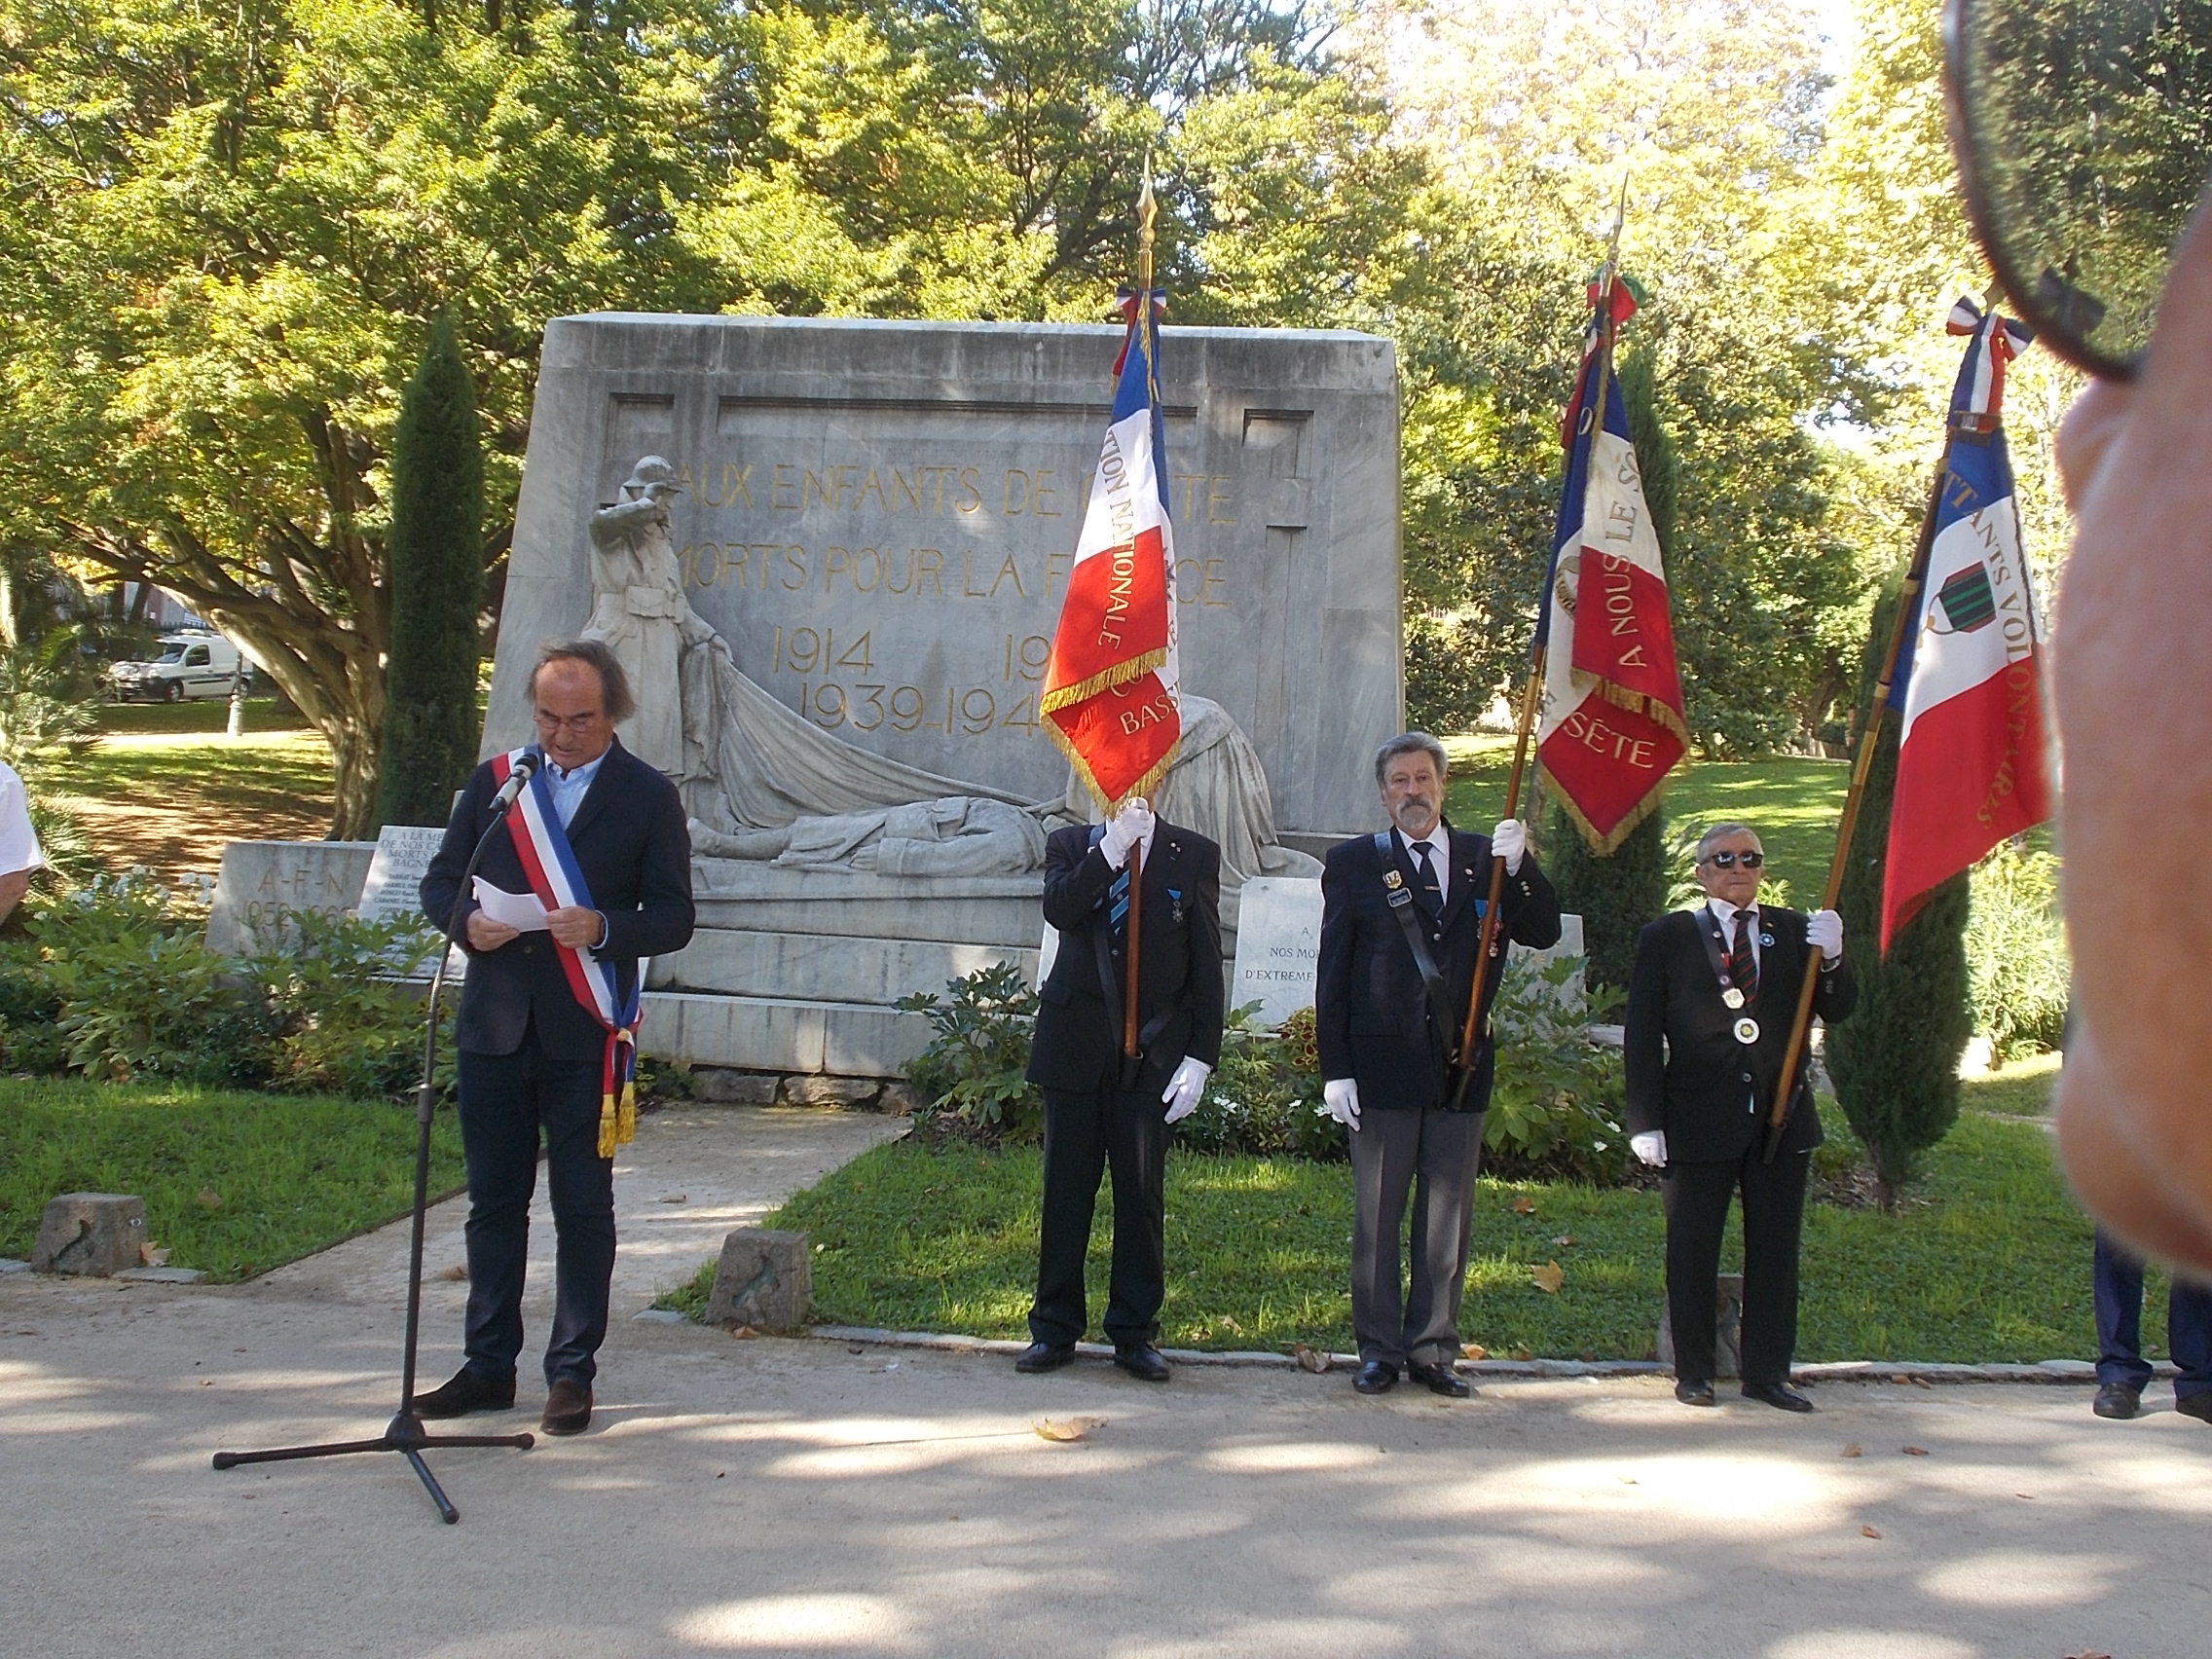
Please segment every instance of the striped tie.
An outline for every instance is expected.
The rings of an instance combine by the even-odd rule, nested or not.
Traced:
[[[1118,938],[1122,935],[1128,906],[1129,875],[1126,864],[1117,873],[1108,893],[1110,926]]]
[[[1734,938],[1728,960],[1728,969],[1732,982],[1743,991],[1747,1005],[1755,1002],[1758,988],[1758,970],[1750,940],[1749,911],[1739,911],[1736,916]]]

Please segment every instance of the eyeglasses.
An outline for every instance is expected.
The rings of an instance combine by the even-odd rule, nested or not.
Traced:
[[[1945,0],[1945,78],[1952,139],[1973,234],[2018,314],[2056,354],[2096,376],[2129,380],[2149,338],[2176,243],[2206,182],[2206,124],[2212,120],[2212,10],[2201,0]]]
[[[1765,862],[1763,852],[1753,850],[1740,853],[1733,851],[1719,851],[1709,856],[1705,862],[1716,868],[1724,870],[1740,866],[1748,869],[1757,869],[1762,867]]]
[[[557,731],[564,731],[572,736],[581,736],[590,730],[603,717],[603,710],[567,717],[559,717],[542,710],[534,712],[535,724],[539,731],[549,735]]]

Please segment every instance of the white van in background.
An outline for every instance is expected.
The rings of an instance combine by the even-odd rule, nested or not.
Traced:
[[[236,645],[219,634],[193,632],[163,636],[160,654],[152,661],[116,663],[111,670],[111,685],[118,700],[181,701],[190,698],[227,697],[252,672]]]

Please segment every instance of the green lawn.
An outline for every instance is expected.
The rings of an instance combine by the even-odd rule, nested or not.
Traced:
[[[1772,876],[1786,883],[1799,903],[1816,899],[1824,887],[1833,851],[1836,824],[1849,784],[1849,763],[1840,760],[1789,757],[1745,762],[1690,762],[1677,772],[1667,790],[1664,809],[1669,827],[1701,825],[1736,818],[1753,825],[1769,857]],[[1501,810],[1514,750],[1513,738],[1488,735],[1447,740],[1452,766],[1447,807],[1456,823],[1486,830]],[[1522,808],[1526,813],[1535,774],[1532,756],[1523,784]]]
[[[211,698],[173,703],[107,703],[100,709],[100,730],[109,734],[221,734],[227,732],[230,704],[228,698]],[[309,729],[305,720],[284,698],[263,694],[248,698],[243,728],[247,734]]]
[[[1968,1084],[1968,1108],[1899,1216],[1818,1203],[1806,1228],[1800,1360],[2032,1361],[2092,1352],[2088,1282],[2091,1227],[2062,1187],[2043,1126],[2010,1119],[2049,1086],[2048,1066]],[[1041,1160],[1033,1148],[994,1150],[905,1140],[876,1149],[793,1199],[768,1223],[812,1235],[817,1317],[825,1322],[1021,1338],[1035,1266]],[[1162,1321],[1167,1345],[1216,1349],[1352,1346],[1346,1277],[1351,1195],[1346,1166],[1196,1155],[1171,1158],[1166,1206],[1169,1280]],[[1650,1356],[1662,1290],[1663,1222],[1656,1193],[1485,1180],[1479,1191],[1462,1333],[1496,1355],[1638,1359]],[[1092,1317],[1103,1309],[1109,1204],[1104,1194],[1090,1259]],[[697,1310],[711,1282],[711,1266],[670,1303]],[[1530,1270],[1556,1262],[1565,1274],[1557,1294],[1537,1288]],[[2153,1294],[2145,1310],[2147,1340],[2162,1340],[2162,1297]],[[1732,1229],[1726,1258],[1741,1251]]]
[[[20,1078],[0,1080],[0,1256],[28,1257],[46,1201],[65,1192],[133,1193],[145,1198],[149,1242],[169,1249],[169,1266],[199,1268],[214,1280],[238,1280],[306,1255],[405,1213],[411,1203],[416,1124],[412,1108],[384,1102]],[[441,1197],[461,1185],[458,1123],[449,1109],[433,1124],[431,1191]]]

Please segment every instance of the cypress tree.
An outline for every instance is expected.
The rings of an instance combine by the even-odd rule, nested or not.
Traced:
[[[1662,813],[1656,806],[1609,856],[1599,857],[1586,844],[1570,818],[1555,802],[1547,816],[1542,857],[1566,911],[1582,916],[1588,975],[1593,986],[1627,987],[1639,931],[1665,911],[1669,883],[1668,853]],[[1617,362],[1617,376],[1637,454],[1644,498],[1665,569],[1672,571],[1679,471],[1678,452],[1658,415],[1655,358],[1648,349],[1626,352]]]
[[[440,317],[402,399],[391,458],[391,520],[386,547],[392,615],[376,824],[444,825],[454,793],[464,784],[475,763],[479,727],[476,693],[479,643],[477,619],[483,589],[483,469],[480,426],[473,386],[450,323]]]
[[[1859,988],[1856,1011],[1826,1034],[1826,1066],[1847,1119],[1869,1154],[1883,1209],[1893,1210],[1923,1151],[1938,1143],[1956,1120],[1959,1107],[1958,1063],[1972,1030],[1965,934],[1969,908],[1969,878],[1964,871],[1936,887],[1921,910],[1898,933],[1886,957],[1879,952],[1881,892],[1899,750],[1899,724],[1892,711],[1885,716],[1870,764],[1838,905]],[[1899,595],[1895,583],[1877,606],[1859,696],[1862,732]]]

